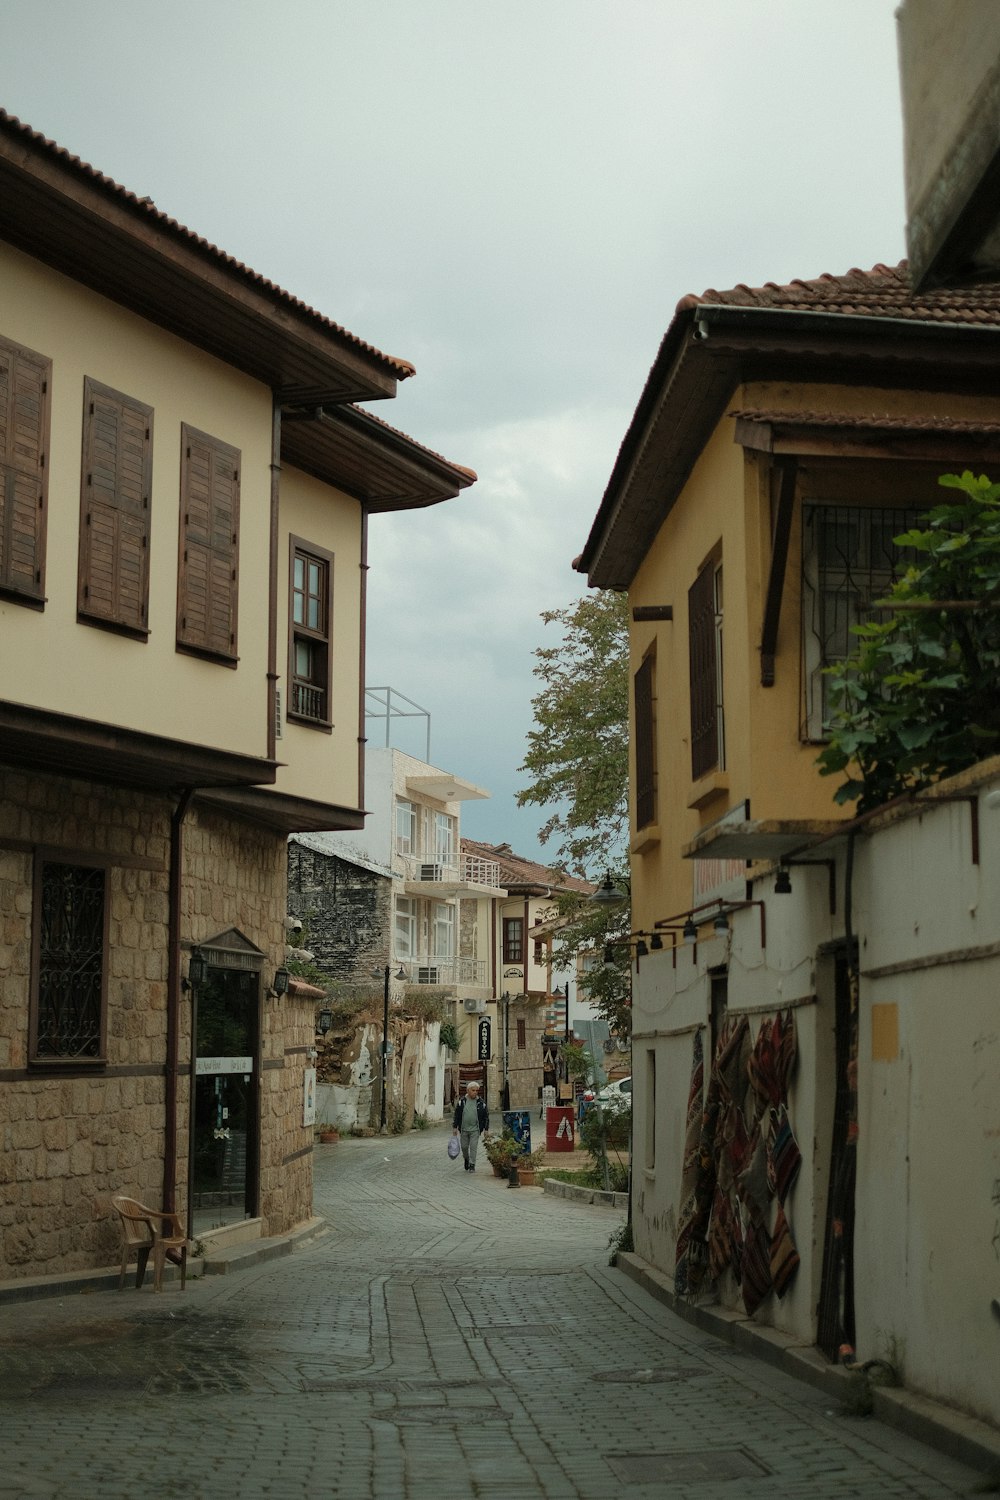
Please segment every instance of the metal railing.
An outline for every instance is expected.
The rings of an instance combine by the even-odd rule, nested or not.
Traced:
[[[494,889],[501,889],[501,871],[498,863],[474,855],[453,853],[447,855],[425,854],[414,854],[396,855],[403,861],[404,877],[408,881],[451,884],[475,884]]]
[[[422,954],[401,959],[406,971],[408,984],[444,986],[459,985],[482,987],[487,985],[488,961],[461,956],[441,956]]]

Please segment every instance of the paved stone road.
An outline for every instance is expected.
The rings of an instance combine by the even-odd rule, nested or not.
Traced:
[[[233,1274],[153,1291],[102,1292],[0,1307],[0,1496],[24,1497],[220,1500],[286,1497],[290,1500],[450,1500],[457,1496],[558,1500],[708,1500],[933,1497],[969,1494],[979,1476],[886,1428],[830,1410],[830,1399],[685,1324],[607,1263],[607,1241],[621,1219],[615,1211],[554,1199],[530,1188],[512,1192],[481,1168],[474,1176],[446,1159],[444,1130],[342,1144],[317,1150],[316,1205],[331,1230],[288,1256]]]

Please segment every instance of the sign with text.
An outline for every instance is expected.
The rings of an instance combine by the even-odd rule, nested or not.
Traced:
[[[304,1072],[303,1126],[311,1126],[315,1124],[316,1116],[316,1095],[317,1071],[315,1067],[307,1067]]]
[[[478,1059],[482,1062],[489,1061],[491,1054],[491,1022],[489,1018],[483,1018],[478,1025]]]
[[[196,1072],[198,1076],[227,1074],[240,1074],[249,1075],[252,1071],[253,1061],[252,1057],[198,1057],[196,1063]]]

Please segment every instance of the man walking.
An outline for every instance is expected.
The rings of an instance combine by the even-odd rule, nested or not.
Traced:
[[[479,1096],[480,1085],[473,1081],[468,1084],[465,1099],[460,1098],[455,1110],[453,1120],[454,1133],[460,1135],[462,1152],[466,1171],[474,1171],[479,1137],[489,1126],[489,1118],[486,1106]]]

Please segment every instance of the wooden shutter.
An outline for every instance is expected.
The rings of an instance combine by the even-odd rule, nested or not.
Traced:
[[[697,780],[718,765],[718,737],[715,601],[715,562],[703,568],[688,595],[692,779]]]
[[[181,646],[236,662],[237,650],[238,558],[240,480],[240,451],[184,424],[182,430],[180,544],[178,580],[177,643]]]
[[[146,635],[148,631],[148,599],[152,408],[86,379],[85,384],[84,437],[78,611],[83,616]]]
[[[44,599],[44,563],[46,528],[49,415],[48,407],[51,361],[28,349],[0,338],[0,589],[35,600]]]
[[[655,727],[653,685],[655,658],[652,653],[643,660],[634,677],[635,723],[635,800],[636,828],[640,829],[654,822],[656,817],[655,778]]]

